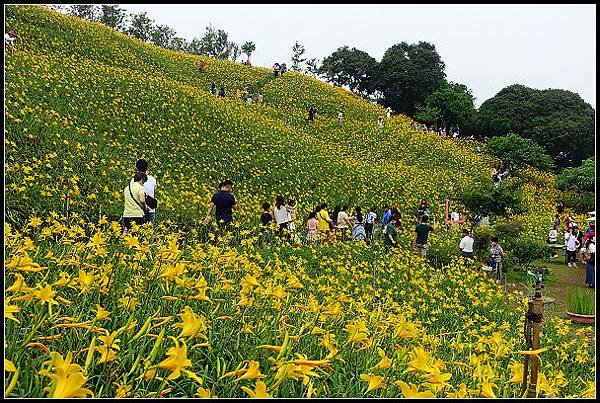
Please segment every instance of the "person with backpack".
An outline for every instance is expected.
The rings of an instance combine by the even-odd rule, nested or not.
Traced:
[[[436,229],[428,224],[429,218],[427,215],[422,215],[420,223],[416,225],[415,229],[416,237],[414,243],[417,250],[417,256],[425,258],[426,256],[427,248],[428,236],[430,232]]]
[[[147,181],[147,175],[143,172],[136,172],[132,180],[123,190],[124,201],[123,222],[123,236],[127,235],[132,226],[133,221],[138,225],[142,225],[147,222],[146,218],[149,209],[145,201],[144,183]]]
[[[235,210],[239,209],[235,196],[232,194],[233,182],[230,180],[225,180],[219,184],[219,191],[212,196],[211,201],[208,208],[207,215],[203,223],[206,227],[209,225],[211,214],[214,209],[216,221],[220,228],[226,228],[233,220],[232,210]]]
[[[372,241],[373,237],[373,232],[374,226],[377,216],[376,212],[375,214],[376,209],[375,207],[371,207],[371,208],[365,219],[365,228],[367,243],[368,244]]]
[[[149,208],[148,218],[151,223],[154,224],[156,216],[156,206],[155,191],[157,186],[157,182],[156,178],[148,173],[148,162],[144,159],[140,159],[136,161],[136,172],[142,172],[146,174],[147,178],[144,184],[145,198],[146,204]],[[132,181],[133,184],[133,178]]]

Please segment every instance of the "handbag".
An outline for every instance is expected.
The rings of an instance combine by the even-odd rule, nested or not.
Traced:
[[[131,183],[129,183],[129,188],[130,194],[135,203],[142,209],[144,216],[145,221],[149,223],[150,219],[149,211],[145,210],[141,204],[136,200],[132,193],[131,188]]]
[[[157,205],[157,202],[155,198],[149,195],[146,195],[145,198],[145,202],[147,206],[151,209],[156,209]]]

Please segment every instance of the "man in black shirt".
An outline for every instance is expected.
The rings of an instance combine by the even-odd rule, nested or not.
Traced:
[[[209,224],[211,213],[214,208],[216,212],[216,220],[219,225],[227,225],[233,221],[232,214],[232,209],[238,209],[236,202],[235,196],[231,193],[233,185],[232,180],[226,180],[220,184],[220,190],[213,195],[208,210],[206,218],[203,223],[205,225]]]
[[[427,224],[429,219],[428,215],[423,215],[421,218],[421,223],[417,224],[415,229],[416,235],[415,245],[417,249],[418,256],[422,257],[426,257],[426,252],[429,232],[433,231],[435,228]]]

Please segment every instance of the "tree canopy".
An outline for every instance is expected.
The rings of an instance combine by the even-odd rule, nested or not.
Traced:
[[[448,131],[449,126],[456,125],[463,125],[474,119],[475,110],[474,105],[474,99],[470,90],[464,84],[448,83],[442,86],[426,97],[424,104],[417,106],[417,112],[416,119],[426,123],[431,123],[444,128]]]
[[[495,96],[485,101],[480,107],[477,122],[477,126],[481,134],[485,136],[503,136],[511,132],[533,140],[543,146],[559,167],[570,167],[579,165],[581,161],[594,154],[595,110],[577,94],[566,90],[551,89],[545,90],[537,90],[521,85],[512,85],[503,89]]]
[[[445,65],[433,44],[421,41],[416,44],[410,44],[403,42],[391,46],[385,53],[375,72],[373,79],[373,86],[382,93],[381,103],[399,112],[414,116],[417,104],[423,102],[425,98],[445,83]]]
[[[595,158],[592,157],[584,161],[580,167],[570,168],[562,170],[556,181],[556,188],[563,190],[574,190],[586,192],[595,192]]]
[[[532,140],[521,137],[514,133],[510,133],[506,136],[500,137],[496,137],[489,139],[486,145],[486,150],[488,153],[496,156],[505,162],[509,162],[515,166],[529,165],[542,170],[550,170],[554,168],[554,163],[550,156],[546,153],[544,148]]]
[[[377,64],[376,60],[367,53],[354,47],[350,49],[347,45],[339,48],[329,56],[324,59],[322,64],[318,71],[330,83],[341,86],[346,86],[352,91],[359,94],[364,95],[368,94],[372,92],[371,78],[375,71]]]

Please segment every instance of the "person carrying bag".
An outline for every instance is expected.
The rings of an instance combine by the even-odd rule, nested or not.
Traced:
[[[124,189],[124,203],[123,222],[124,224],[123,235],[126,235],[131,228],[132,222],[136,222],[137,225],[142,225],[148,221],[149,209],[145,201],[145,194],[143,185],[147,179],[147,175],[142,172],[137,172],[133,179],[133,183],[130,182]]]

